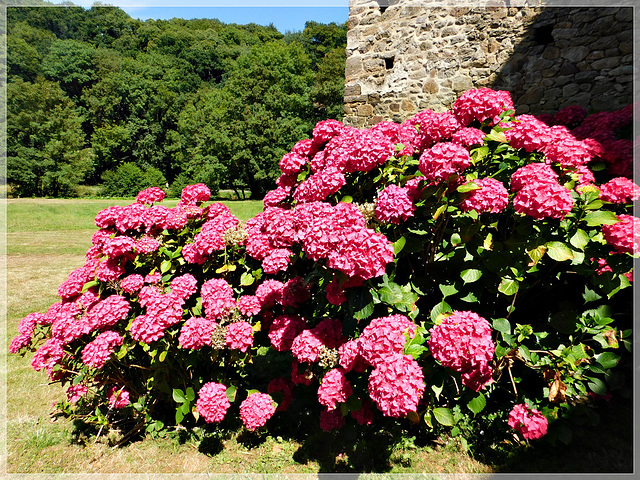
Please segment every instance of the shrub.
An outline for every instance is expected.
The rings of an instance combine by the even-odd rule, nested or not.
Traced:
[[[101,194],[105,196],[118,197],[135,197],[140,190],[151,187],[164,187],[166,183],[164,176],[158,169],[151,167],[144,170],[135,164],[128,162],[119,166],[114,170],[105,171],[102,175],[103,182],[101,190]]]
[[[9,350],[15,353],[37,348],[31,366],[68,387],[68,399],[57,404],[66,414],[101,424],[127,420],[152,432],[167,424],[215,423],[225,428],[239,428],[238,417],[250,431],[279,421],[296,402],[316,413],[310,419],[326,431],[350,425],[377,425],[386,418],[418,424],[435,434],[446,432],[472,439],[486,429],[485,443],[499,449],[519,434],[524,440],[563,437],[564,420],[591,406],[597,398],[630,390],[621,363],[630,347],[632,262],[638,253],[638,219],[631,215],[631,201],[638,198],[638,187],[618,177],[630,173],[628,142],[615,138],[615,132],[630,121],[630,109],[586,117],[573,131],[525,115],[515,116],[509,94],[480,88],[463,94],[449,113],[422,112],[401,124],[385,122],[363,131],[330,119],[317,124],[312,139],[299,141],[281,162],[282,175],[264,201],[265,211],[243,224],[222,203],[207,204],[211,192],[203,183],[184,187],[177,207],[165,208],[153,191],[142,192],[132,205],[108,207],[95,217],[98,228],[84,266],[72,272],[58,291],[62,301],[23,320]]]

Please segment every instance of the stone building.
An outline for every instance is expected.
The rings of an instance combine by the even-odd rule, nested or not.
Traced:
[[[472,88],[487,87],[510,92],[519,113],[554,113],[568,105],[581,105],[590,111],[615,110],[633,102],[633,7],[579,7],[505,6],[506,2],[493,2],[494,6],[447,6],[443,1],[428,5],[407,0],[351,0],[347,44],[344,123],[360,127],[371,125],[383,120],[401,121],[424,109],[447,110],[462,92]]]

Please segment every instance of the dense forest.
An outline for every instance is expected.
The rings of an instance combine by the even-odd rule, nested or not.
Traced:
[[[242,198],[246,188],[252,198],[260,198],[274,186],[280,158],[300,139],[309,137],[316,122],[327,118],[342,119],[346,33],[346,24],[307,22],[303,31],[282,33],[272,26],[226,24],[214,19],[135,20],[117,7],[95,6],[91,7],[7,7],[7,178],[10,196],[77,197],[85,186],[99,186],[102,196],[127,196],[149,186],[163,186],[176,195],[186,184],[205,183],[213,192],[231,188]]]

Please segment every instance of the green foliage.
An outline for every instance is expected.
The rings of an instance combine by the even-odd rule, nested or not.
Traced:
[[[10,82],[35,82],[40,75],[58,84],[73,103],[82,122],[83,144],[95,153],[93,166],[85,180],[90,185],[100,184],[103,173],[128,162],[136,163],[143,170],[150,166],[160,170],[170,184],[205,183],[214,191],[221,187],[242,191],[249,187],[253,198],[261,198],[276,178],[278,162],[297,140],[309,135],[314,124],[323,117],[341,118],[346,25],[309,23],[300,36],[284,35],[271,26],[225,24],[217,20],[198,20],[138,21],[116,7],[94,7],[89,9],[28,7],[8,9],[8,66]],[[199,113],[193,118],[193,105],[204,106],[204,110],[217,112],[211,118]],[[30,175],[21,168],[23,178]]]
[[[67,95],[73,98],[77,98],[81,95],[83,88],[90,86],[92,82],[96,79],[95,71],[94,48],[87,43],[74,40],[57,40],[51,46],[48,55],[44,58],[42,67],[46,78],[53,81],[58,82]]]
[[[103,196],[124,197],[129,197],[136,196],[140,189],[152,187],[164,187],[166,183],[166,179],[158,169],[151,167],[143,170],[134,163],[124,163],[115,169],[104,172],[102,176],[103,183],[101,192]]]
[[[85,147],[85,138],[81,128],[81,119],[72,103],[64,94],[57,84],[39,78],[35,83],[25,82],[18,78],[8,85],[7,114],[7,178],[15,194],[22,196],[75,196],[77,187],[91,171],[92,159],[92,150]]]

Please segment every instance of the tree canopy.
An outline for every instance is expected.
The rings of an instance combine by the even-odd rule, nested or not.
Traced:
[[[317,121],[328,118],[342,119],[346,36],[346,24],[308,22],[302,32],[282,33],[272,26],[226,24],[214,19],[135,20],[117,7],[95,6],[88,9],[71,5],[53,8],[45,1],[42,6],[7,7],[8,132],[7,171],[10,194],[34,196],[74,196],[79,185],[102,185],[106,195],[122,195],[127,189],[114,180],[118,171],[130,178],[151,178],[179,194],[181,184],[204,183],[214,191],[220,188],[234,189],[242,196],[247,188],[252,198],[261,198],[277,178],[279,159],[301,138],[308,137]]]

